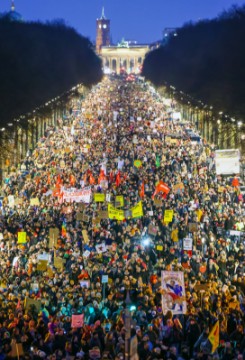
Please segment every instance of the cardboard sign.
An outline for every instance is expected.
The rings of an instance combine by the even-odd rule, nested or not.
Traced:
[[[154,198],[154,205],[157,207],[162,207],[163,205],[163,203],[161,199],[158,199]]]
[[[50,228],[49,231],[49,245],[48,245],[50,249],[55,247],[57,244],[57,242],[59,234],[59,229],[57,228]]]
[[[152,224],[151,223],[148,227],[148,234],[155,236],[156,236],[156,235],[158,231],[158,227]]]
[[[178,192],[180,191],[181,193],[184,189],[184,184],[183,183],[179,183],[175,185],[174,184],[172,188],[173,192],[177,193]]]
[[[8,352],[8,356],[10,357],[20,359],[18,358],[21,358],[19,357],[24,355],[23,347],[22,343],[17,343],[15,339],[12,339],[11,344],[11,350],[9,354]]]
[[[164,222],[167,223],[172,222],[173,218],[174,211],[172,210],[165,210],[164,215]]]
[[[198,231],[198,224],[196,223],[190,223],[188,224],[189,230],[189,232],[193,233]]]
[[[64,263],[65,261],[66,260],[59,257],[54,257],[54,267],[57,269],[63,269]]]
[[[18,232],[18,244],[25,244],[26,242],[26,232]]]
[[[98,212],[98,218],[101,219],[108,219],[108,211],[106,210],[102,211],[104,210],[102,210]]]
[[[34,198],[30,199],[30,205],[33,206],[39,206],[40,204],[39,199],[37,198]]]
[[[76,220],[79,221],[83,220],[83,213],[79,212],[76,214]]]
[[[82,221],[87,222],[85,223],[89,222],[89,216],[84,214],[83,213],[82,220]]]
[[[47,260],[39,260],[37,266],[37,271],[41,271],[43,272],[47,270],[47,266],[48,262]]]
[[[194,287],[195,292],[201,291],[205,291],[209,290],[209,285],[207,284],[196,284]]]
[[[25,299],[24,306],[25,309],[28,310],[33,306],[37,309],[38,312],[40,312],[41,306],[41,300],[35,300],[31,298],[26,297]]]
[[[101,193],[95,193],[94,196],[94,201],[97,202],[104,202],[105,200],[105,194]]]

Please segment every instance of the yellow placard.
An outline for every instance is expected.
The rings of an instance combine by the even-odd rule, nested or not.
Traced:
[[[18,232],[18,244],[25,244],[26,242],[26,232]]]
[[[161,245],[157,245],[156,248],[156,250],[161,251],[163,250],[163,246]]]
[[[30,205],[33,206],[39,206],[40,204],[39,199],[37,198],[34,198],[30,199]]]
[[[132,218],[137,218],[143,216],[143,210],[142,201],[138,202],[135,206],[130,209],[132,213]]]
[[[172,222],[173,218],[174,212],[173,210],[165,210],[164,215],[164,222],[167,223]]]
[[[108,215],[109,219],[113,219],[121,221],[124,220],[125,216],[124,217],[124,212],[123,210],[119,210],[114,207],[110,204],[108,204]]]
[[[105,194],[101,193],[95,193],[94,196],[94,201],[97,202],[104,202],[105,200]]]
[[[119,207],[123,207],[124,205],[124,197],[121,195],[117,195],[115,201],[116,199],[116,205],[118,202]]]

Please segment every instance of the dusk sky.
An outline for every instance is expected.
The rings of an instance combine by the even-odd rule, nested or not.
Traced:
[[[201,19],[214,18],[223,11],[228,9],[234,4],[241,5],[245,4],[245,0],[126,0],[122,1],[116,0],[15,0],[16,11],[20,12],[25,21],[38,20],[44,22],[47,20],[64,19],[65,23],[70,26],[75,28],[79,33],[94,41],[96,34],[96,18],[100,17],[102,8],[104,5],[106,17],[111,20],[111,34],[113,42],[116,43],[123,38],[130,40],[136,40],[141,43],[149,43],[161,39],[164,27],[179,27],[191,20],[195,22]],[[10,10],[11,0],[2,0],[0,3],[0,12],[4,12]]]

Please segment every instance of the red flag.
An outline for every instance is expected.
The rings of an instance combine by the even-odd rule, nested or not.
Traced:
[[[62,185],[62,180],[60,174],[58,174],[56,181],[56,187],[58,187],[61,183]]]
[[[101,181],[106,180],[106,178],[104,170],[100,169],[100,174],[98,178],[98,183],[99,185]]]
[[[121,181],[120,174],[121,176],[120,172],[119,170],[116,176],[116,186],[118,187],[120,185]]]
[[[48,173],[47,180],[47,184],[50,184],[51,183],[50,174],[51,173]]]
[[[170,187],[169,189],[168,185],[161,181],[160,180],[156,187],[152,197],[154,200],[155,195],[161,192],[163,193],[163,197],[166,198],[166,196],[170,191]]]
[[[141,198],[144,198],[145,193],[144,182],[143,180],[142,182],[140,192],[140,194],[139,194]]]
[[[113,171],[110,171],[109,178],[110,183],[113,183],[114,179],[114,176]]]
[[[95,180],[92,174],[90,174],[89,178],[89,182],[91,186],[92,185],[95,184]]]
[[[70,177],[70,182],[71,186],[74,186],[76,182],[75,176],[71,174]]]

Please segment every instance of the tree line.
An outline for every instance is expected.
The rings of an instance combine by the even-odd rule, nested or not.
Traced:
[[[156,86],[167,84],[173,86],[194,98],[200,100],[209,105],[232,116],[243,118],[245,114],[245,104],[244,100],[245,88],[245,49],[244,45],[245,29],[245,6],[239,7],[233,6],[231,9],[212,20],[199,21],[198,23],[189,23],[177,30],[177,36],[173,36],[166,45],[159,48],[149,53],[146,57],[143,66],[142,74]]]
[[[49,23],[30,22],[32,23],[16,22],[10,21],[7,16],[0,19],[0,126],[4,126],[6,123],[14,118],[31,111],[53,98],[60,95],[80,83],[89,87],[102,79],[102,64],[100,59],[94,52],[92,43],[86,38],[80,35],[72,28],[68,27],[60,21],[56,21]]]

